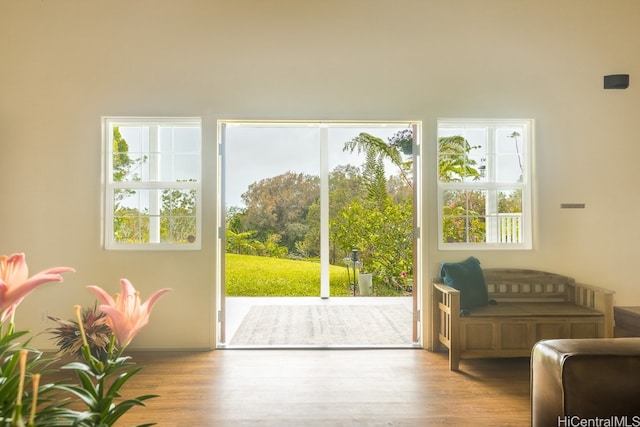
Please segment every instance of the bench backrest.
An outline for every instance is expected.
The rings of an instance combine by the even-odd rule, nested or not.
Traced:
[[[535,270],[502,268],[488,268],[482,270],[487,287],[488,294],[490,299],[501,300],[544,300],[565,301],[569,300],[568,295],[570,285],[575,284],[575,280],[570,277],[558,274]]]

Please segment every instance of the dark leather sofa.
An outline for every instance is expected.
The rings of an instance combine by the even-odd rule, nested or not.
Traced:
[[[566,339],[544,340],[537,343],[532,350],[531,363],[531,425],[537,427],[583,425],[640,425],[640,338],[604,338],[602,339]]]

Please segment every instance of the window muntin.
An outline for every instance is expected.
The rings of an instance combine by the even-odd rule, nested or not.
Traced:
[[[173,119],[105,118],[106,171],[105,230],[105,247],[109,249],[155,249],[192,250],[201,248],[200,238],[201,124],[200,119],[183,118]]]
[[[532,220],[531,205],[530,157],[532,140],[532,120],[475,120],[438,120],[438,169],[439,249],[528,249],[532,248],[531,227]]]

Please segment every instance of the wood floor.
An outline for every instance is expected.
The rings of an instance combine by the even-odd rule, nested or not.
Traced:
[[[156,422],[160,427],[260,426],[528,426],[530,422],[529,383],[529,359],[482,360],[462,361],[460,373],[448,371],[447,353],[432,353],[421,349],[315,350],[234,350],[227,349],[208,352],[132,352],[134,362],[145,367],[124,389],[127,397],[148,393],[159,394],[159,398],[149,400],[146,408],[135,408],[123,418],[122,426],[131,426],[147,422]]]

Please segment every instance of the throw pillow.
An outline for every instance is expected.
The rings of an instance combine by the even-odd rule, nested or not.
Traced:
[[[487,305],[489,302],[487,289],[479,260],[474,257],[470,257],[464,261],[455,263],[442,263],[440,274],[445,284],[454,288],[460,291],[460,300],[461,310],[467,310],[471,308]]]

